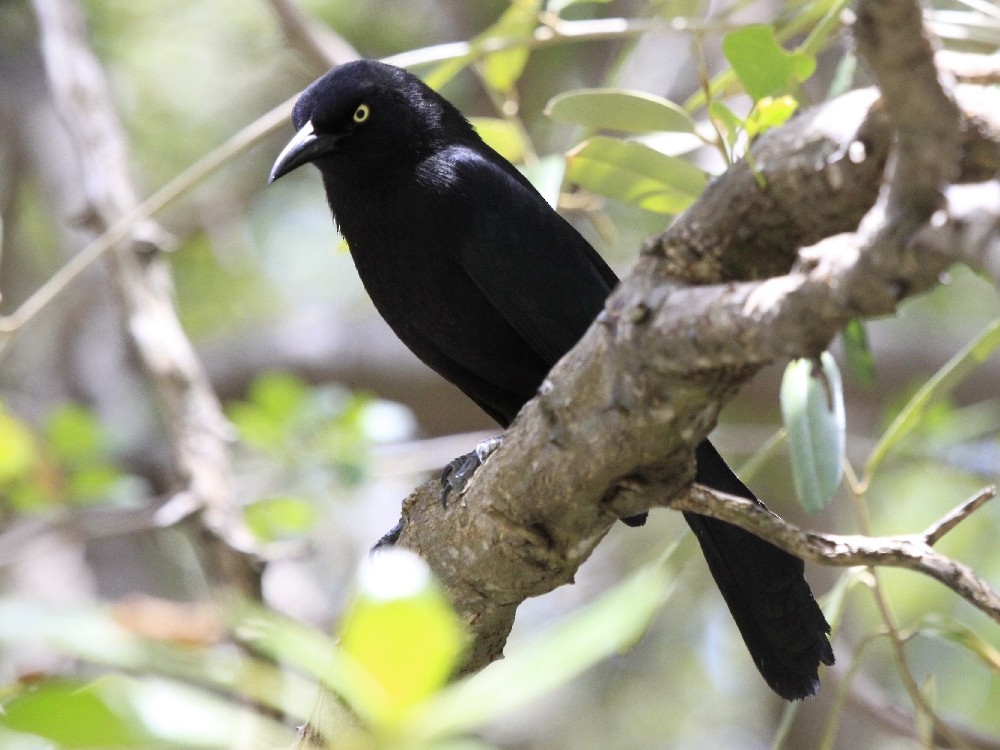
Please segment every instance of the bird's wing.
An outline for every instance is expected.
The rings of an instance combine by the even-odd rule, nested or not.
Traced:
[[[610,290],[617,280],[612,271],[585,239],[549,205],[511,165],[499,158],[466,149],[451,158],[463,206],[458,246],[458,260],[467,275],[498,312],[550,367],[572,347],[599,313]]]

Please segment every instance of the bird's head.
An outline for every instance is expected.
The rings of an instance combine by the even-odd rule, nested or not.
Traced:
[[[439,145],[475,136],[472,127],[454,107],[416,77],[401,69],[372,60],[358,60],[334,68],[307,87],[295,104],[292,117],[297,132],[278,157],[268,178],[271,182],[307,163],[315,163],[325,175],[335,175],[350,182],[354,176],[363,179],[413,163]]]

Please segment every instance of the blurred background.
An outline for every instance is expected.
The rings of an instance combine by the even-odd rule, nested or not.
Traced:
[[[497,429],[473,404],[417,361],[377,317],[330,219],[316,170],[299,170],[268,188],[267,171],[292,131],[290,124],[237,157],[156,218],[176,241],[168,255],[179,315],[240,438],[234,449],[234,479],[250,525],[262,539],[306,541],[261,567],[264,603],[329,633],[351,594],[355,569],[371,545],[397,521],[400,502],[412,488]],[[0,685],[21,685],[37,676],[97,676],[107,669],[80,644],[54,646],[50,630],[84,641],[104,636],[82,625],[93,612],[112,612],[119,622],[148,635],[144,620],[196,628],[160,637],[196,650],[215,648],[211,613],[219,582],[196,522],[159,528],[153,514],[174,488],[162,417],[127,337],[106,263],[98,263],[36,316],[0,354]],[[834,634],[838,665],[825,673],[822,691],[781,724],[785,707],[760,681],[701,559],[692,559],[667,605],[638,644],[485,731],[486,739],[501,748],[770,748],[781,730],[783,747],[891,748],[916,746],[911,706],[877,601],[861,572],[846,585],[843,570],[806,569],[817,596],[840,584],[843,596]],[[295,94],[324,70],[281,29],[277,3],[213,0],[136,3],[88,0],[80,5],[127,134],[132,175],[142,196],[151,193],[247,124]],[[840,7],[835,3],[614,1],[559,3],[563,20],[639,19],[657,30],[538,46],[503,100],[469,67],[451,78],[441,91],[467,114],[516,124],[527,169],[554,163],[586,133],[543,115],[547,101],[568,89],[610,86],[642,90],[683,103],[700,89],[699,56],[710,76],[722,71],[721,33],[738,23],[781,21]],[[31,3],[7,0],[0,4],[0,313],[9,314],[87,242],[81,216],[87,209],[79,166],[52,101]],[[1000,365],[994,356],[923,412],[919,424],[882,465],[864,494],[873,534],[918,532],[997,477]],[[859,467],[901,406],[961,348],[1000,316],[1000,303],[990,281],[956,267],[942,286],[867,328],[875,363],[874,383],[862,383],[843,362],[850,462]],[[971,746],[1000,747],[1000,629],[940,585],[913,574],[885,569],[880,586],[904,640],[908,669],[936,711],[978,734]],[[507,0],[300,0],[299,9],[371,58],[475,38],[509,8]],[[808,518],[796,503],[784,448],[757,455],[781,427],[778,366],[762,373],[727,409],[713,440],[737,468],[756,455],[746,479],[774,511],[796,524],[837,533],[858,533],[857,506],[846,486],[824,511]],[[507,649],[509,654],[655,557],[683,530],[678,515],[660,510],[643,529],[614,528],[572,585],[523,605]],[[665,228],[672,218],[578,190],[563,195],[562,210],[620,274],[629,271],[644,238]],[[1000,508],[987,506],[943,540],[939,548],[1000,585]],[[950,47],[981,53],[1000,47],[1000,18],[957,1],[927,10]],[[823,100],[851,47],[845,32],[832,33],[801,96],[804,104]],[[290,723],[272,722],[269,735],[235,732],[211,746],[252,747],[291,742]],[[719,153],[705,148],[692,156],[707,171],[724,169]],[[129,666],[108,655],[106,662],[127,673],[155,673],[161,662]],[[751,101],[734,95],[729,106],[745,114]],[[850,73],[854,86],[868,83],[860,70]]]

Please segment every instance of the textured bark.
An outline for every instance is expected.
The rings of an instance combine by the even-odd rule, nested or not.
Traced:
[[[995,182],[960,187],[976,192],[974,222],[953,198],[959,181],[983,179],[1000,152],[995,129],[1000,110],[979,104],[974,115],[963,115],[938,79],[916,2],[859,2],[857,30],[860,49],[876,75],[881,93],[854,92],[803,114],[758,140],[748,158],[727,171],[675,225],[649,243],[635,268],[609,298],[606,309],[576,347],[559,362],[508,431],[503,445],[475,475],[463,496],[442,508],[437,482],[423,484],[404,503],[400,544],[420,552],[443,580],[456,607],[474,631],[475,641],[466,668],[475,670],[499,656],[519,602],[568,582],[615,520],[662,504],[722,517],[821,564],[900,564],[936,577],[997,619],[997,595],[968,569],[936,553],[926,539],[873,540],[815,535],[761,521],[772,517],[734,509],[703,488],[692,489],[694,447],[709,433],[723,404],[764,365],[789,358],[818,356],[849,320],[892,313],[901,300],[934,286],[947,266],[960,260],[996,272],[1000,223]]]

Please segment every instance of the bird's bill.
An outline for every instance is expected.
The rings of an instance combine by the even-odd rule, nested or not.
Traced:
[[[317,135],[311,121],[307,121],[286,145],[277,158],[271,170],[268,182],[271,183],[299,167],[312,161],[317,157],[332,150],[337,139],[336,136],[325,135]]]

